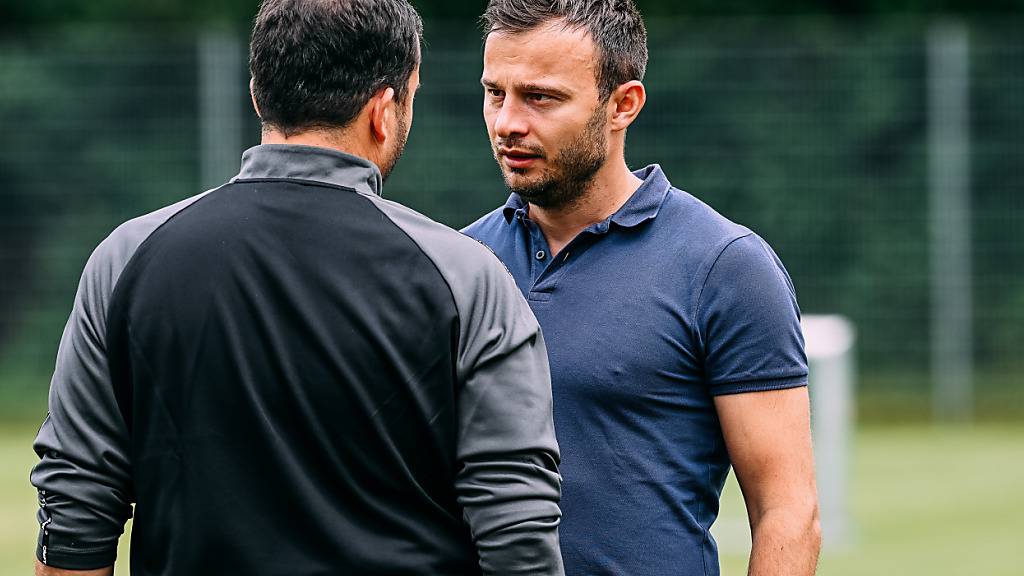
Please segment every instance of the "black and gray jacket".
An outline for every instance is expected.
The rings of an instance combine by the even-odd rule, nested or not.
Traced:
[[[113,564],[118,538],[134,509],[131,568],[134,575],[363,575],[562,574],[557,534],[560,515],[558,457],[551,416],[551,394],[546,355],[539,327],[507,271],[485,247],[400,205],[380,198],[381,176],[374,164],[339,152],[313,147],[262,145],[244,153],[241,173],[227,185],[122,224],[101,244],[88,261],[60,346],[49,398],[49,413],[33,446],[41,459],[30,476],[40,495],[38,559],[57,568],[90,569]]]

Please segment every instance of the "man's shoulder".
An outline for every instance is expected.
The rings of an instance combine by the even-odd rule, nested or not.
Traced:
[[[84,314],[99,326],[105,322],[106,312],[119,279],[140,246],[158,228],[172,217],[209,193],[205,192],[127,221],[119,225],[93,250],[84,267],[80,280],[74,313]],[[97,333],[103,332],[97,328]]]
[[[112,286],[122,270],[141,245],[159,228],[173,217],[216,189],[211,189],[126,221],[118,226],[95,248],[86,265],[85,275],[102,275]]]
[[[494,254],[482,241],[434,220],[400,203],[377,197],[371,198],[380,211],[411,239],[449,281],[454,291],[459,291],[462,287],[454,284],[475,284],[497,272],[501,275],[508,275],[507,271]]]
[[[128,246],[137,245],[146,239],[154,231],[176,215],[218,188],[214,188],[128,220],[119,225],[103,242],[121,246]]]
[[[677,252],[706,264],[708,259],[713,259],[730,244],[739,239],[753,234],[751,229],[726,217],[704,201],[681,189],[672,187],[668,192],[655,221],[658,229],[659,243],[678,248]]]
[[[505,206],[500,206],[482,216],[472,223],[462,229],[463,233],[481,242],[489,244],[499,235],[507,233],[508,223],[504,215]]]
[[[397,202],[374,196],[373,200],[377,207],[397,226],[425,251],[431,254],[446,252],[445,260],[458,258],[472,260],[475,264],[481,258],[491,257],[490,252],[476,240],[409,207]]]
[[[703,246],[705,264],[721,264],[720,260],[726,257],[739,263],[744,266],[756,267],[766,265],[772,270],[784,270],[782,263],[769,244],[753,230],[726,217],[701,200],[681,190],[673,189],[672,201],[685,206],[690,219],[685,227],[693,236],[691,245]]]
[[[686,223],[693,232],[711,238],[715,238],[748,234],[750,230],[742,224],[738,223],[721,213],[702,199],[682,189],[672,187],[667,194],[661,215],[666,215],[668,219],[677,223]]]

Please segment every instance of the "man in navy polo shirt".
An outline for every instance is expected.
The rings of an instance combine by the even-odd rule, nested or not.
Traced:
[[[509,268],[544,330],[552,369],[556,434],[563,451],[562,550],[567,575],[718,575],[717,547],[709,530],[717,515],[721,489],[732,464],[746,500],[752,534],[750,574],[798,576],[814,573],[820,544],[809,422],[806,361],[793,286],[779,259],[762,239],[671,184],[657,164],[631,173],[624,160],[624,135],[645,104],[643,76],[647,58],[645,26],[631,0],[491,0],[485,13],[484,114],[493,150],[511,195],[507,203],[464,230],[493,249]]]

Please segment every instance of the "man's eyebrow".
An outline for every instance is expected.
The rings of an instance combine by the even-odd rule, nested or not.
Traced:
[[[532,83],[526,83],[522,84],[516,84],[516,89],[523,92],[532,93],[541,93],[548,94],[560,97],[566,97],[571,96],[569,92],[553,85],[548,85]]]
[[[533,93],[543,93],[565,98],[571,95],[569,91],[560,88],[553,85],[548,85],[533,83],[517,83],[513,85],[514,89],[520,92]],[[498,87],[497,83],[487,78],[481,78],[481,82],[482,86],[489,89]]]

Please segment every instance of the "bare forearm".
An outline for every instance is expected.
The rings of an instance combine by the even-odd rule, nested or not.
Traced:
[[[820,533],[810,428],[809,401],[806,387],[764,392],[721,396],[715,399],[727,446],[749,515],[753,543],[748,576],[811,576],[815,573],[820,545]]]
[[[778,509],[762,514],[752,526],[752,548],[748,576],[813,576],[816,570],[821,540],[817,510],[797,511]]]
[[[47,566],[36,560],[35,576],[113,576],[113,566],[92,570],[77,571],[75,570],[68,570]]]

